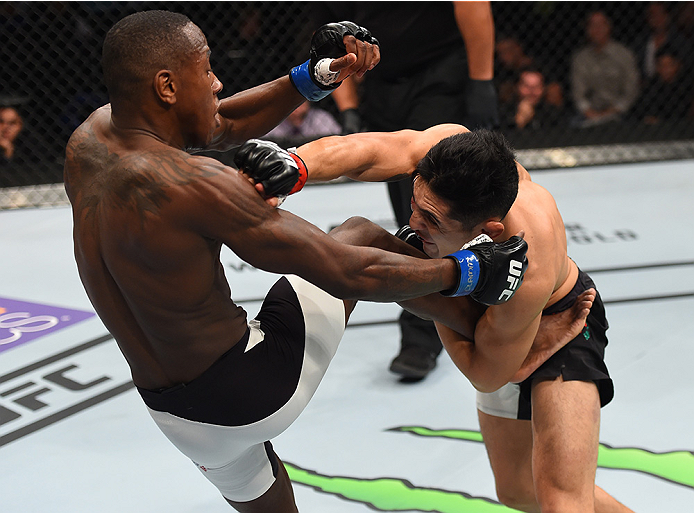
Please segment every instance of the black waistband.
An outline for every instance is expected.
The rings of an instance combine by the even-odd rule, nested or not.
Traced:
[[[543,310],[543,315],[552,315],[566,310],[572,306],[579,295],[586,290],[590,288],[595,288],[595,285],[590,276],[579,269],[579,273],[575,284],[571,291],[568,293],[561,299],[552,305]]]
[[[238,342],[222,355],[206,370],[199,376],[193,380],[187,383],[181,383],[167,388],[156,390],[150,390],[136,387],[147,406],[156,411],[165,411],[181,415],[182,410],[190,410],[193,406],[193,402],[188,399],[191,396],[195,396],[198,388],[203,387],[208,380],[208,376],[214,374],[215,368],[222,364],[223,360],[235,353],[239,351],[243,351],[247,344],[250,334],[250,330],[248,327],[244,334]]]

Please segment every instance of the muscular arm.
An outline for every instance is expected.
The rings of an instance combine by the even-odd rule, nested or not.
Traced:
[[[287,75],[268,83],[240,92],[222,100],[218,111],[222,119],[222,124],[215,133],[209,149],[224,151],[242,143],[251,138],[259,137],[267,133],[284,119],[297,107],[306,100],[294,87]]]
[[[297,153],[305,161],[308,171],[308,181],[313,182],[327,181],[343,176],[360,181],[381,181],[398,180],[412,173],[416,165],[432,146],[444,138],[454,134],[467,131],[463,126],[450,124],[436,126],[423,131],[405,130],[391,133],[373,132],[323,138],[306,144],[298,148]]]
[[[468,64],[469,78],[476,80],[489,80],[493,79],[494,38],[494,26],[490,2],[486,1],[474,1],[470,2],[454,2],[454,11],[456,22],[465,42]]]
[[[465,334],[469,338],[473,337],[476,323],[484,311],[486,307],[466,297],[447,297],[436,293],[408,300],[398,301],[399,305],[414,314],[422,318],[441,322],[457,332]],[[352,218],[330,232],[330,236],[341,242],[354,246],[362,246],[379,248],[394,253],[408,255],[421,259],[429,259],[427,255],[368,220],[361,218]]]
[[[291,82],[288,75],[275,80],[238,93],[221,101],[219,112],[223,122],[215,132],[208,149],[225,151],[250,139],[262,136],[276,126],[305,100]],[[365,43],[350,35],[345,35],[343,40],[347,54],[332,61],[330,69],[340,73],[338,80],[345,80],[354,74],[361,75],[380,62],[380,52],[377,46]]]
[[[223,242],[242,259],[258,268],[274,273],[298,275],[341,299],[363,299],[375,301],[396,301],[422,296],[452,287],[457,281],[456,263],[449,259],[424,260],[367,247],[357,247],[337,241],[306,221],[288,212],[270,207],[261,198],[250,183],[236,171],[206,158],[201,170],[208,176],[191,184],[185,192],[184,208],[180,209],[181,222],[189,225],[191,230],[205,237]]]
[[[452,359],[479,390],[492,391],[510,380],[523,381],[549,357],[580,333],[584,325],[596,294],[594,288],[582,293],[572,308],[561,313],[545,317],[536,316],[529,303],[534,299],[538,306],[542,299],[541,290],[532,292],[520,303],[522,307],[500,313],[497,306],[488,316],[483,317],[488,308],[466,297],[448,298],[437,293],[397,303],[404,308],[422,318],[436,321],[439,332]],[[429,257],[368,220],[354,218],[330,232],[331,236],[347,244],[376,247],[421,258]],[[547,288],[549,284],[540,282],[541,287]],[[505,315],[509,316],[510,321],[503,321]],[[527,328],[522,328],[525,321]],[[528,287],[538,287],[533,284]]]
[[[537,271],[538,263],[529,257],[530,265],[522,285],[511,300],[501,305],[489,307],[476,323],[473,340],[437,322],[437,328],[443,344],[456,365],[477,389],[483,392],[491,392],[509,382],[522,366],[533,344],[540,324],[542,311],[552,292],[552,284],[545,274]]]

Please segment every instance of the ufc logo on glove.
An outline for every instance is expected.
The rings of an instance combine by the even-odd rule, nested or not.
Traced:
[[[516,260],[511,260],[509,264],[509,275],[507,276],[507,280],[509,283],[509,287],[503,291],[499,297],[499,300],[502,301],[509,299],[520,284],[520,279],[522,272],[523,264]]]

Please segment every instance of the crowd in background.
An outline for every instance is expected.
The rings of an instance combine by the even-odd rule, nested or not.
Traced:
[[[691,139],[694,122],[694,77],[691,49],[694,45],[694,2],[492,2],[497,36],[495,82],[498,91],[502,130],[516,147],[544,147],[556,145],[643,140]],[[106,102],[106,92],[100,77],[100,47],[107,29],[117,20],[135,10],[163,7],[157,2],[1,2],[0,7],[0,108],[0,187],[61,181],[63,148],[70,133],[93,109]],[[284,74],[305,55],[313,26],[308,2],[244,2],[222,3],[173,2],[164,7],[185,13],[201,27],[213,43],[212,65],[225,87],[222,97]],[[279,133],[283,137],[311,138],[341,132],[337,111],[329,98],[296,114]]]

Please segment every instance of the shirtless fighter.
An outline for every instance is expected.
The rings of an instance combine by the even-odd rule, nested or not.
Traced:
[[[383,181],[413,175],[411,228],[397,235],[420,247],[430,258],[438,258],[483,235],[502,242],[523,229],[528,243],[528,267],[522,286],[511,300],[480,312],[469,298],[445,298],[439,294],[400,303],[405,308],[422,317],[434,320],[447,353],[478,391],[477,404],[481,429],[496,480],[498,497],[505,504],[524,511],[561,512],[613,512],[631,511],[594,484],[597,461],[600,409],[613,398],[613,386],[604,362],[607,324],[604,308],[591,279],[568,257],[564,224],[551,193],[532,181],[528,172],[517,162],[502,135],[487,131],[470,132],[459,125],[440,125],[421,132],[409,130],[391,133],[367,133],[324,138],[299,147],[295,159],[309,181],[324,181],[343,176],[362,181]],[[592,304],[585,328],[570,342],[535,339],[541,321],[567,309],[578,298]],[[347,243],[373,245],[394,251],[403,250],[400,241],[375,225],[362,221],[344,225],[334,236]],[[282,173],[267,171],[265,154],[287,153],[272,143],[250,140],[237,153],[239,168],[259,182]],[[508,280],[512,284],[514,271],[512,262]]]
[[[325,25],[313,34],[311,59],[284,77],[220,101],[216,97],[223,87],[209,66],[210,51],[202,31],[185,16],[164,10],[132,14],[116,24],[105,37],[102,62],[111,104],[96,110],[72,135],[66,148],[65,185],[73,210],[75,255],[81,280],[96,311],[114,337],[131,368],[133,380],[158,427],[185,454],[192,459],[235,509],[242,512],[284,513],[297,511],[289,479],[269,440],[285,430],[302,411],[318,385],[336,349],[355,299],[394,302],[448,290],[452,295],[474,294],[500,296],[492,277],[499,268],[504,279],[510,260],[523,262],[527,246],[522,239],[453,253],[452,258],[424,259],[341,243],[307,222],[276,207],[277,199],[264,200],[259,193],[276,194],[216,160],[187,153],[190,148],[225,148],[266,132],[306,99],[319,100],[347,75],[364,73],[380,60],[376,42],[366,30],[348,22]],[[270,272],[295,275],[280,279],[267,295],[257,318],[248,322],[245,311],[234,303],[218,256],[224,244],[251,265]],[[463,262],[478,266],[471,278],[462,271]],[[326,72],[322,57],[333,57]]]

